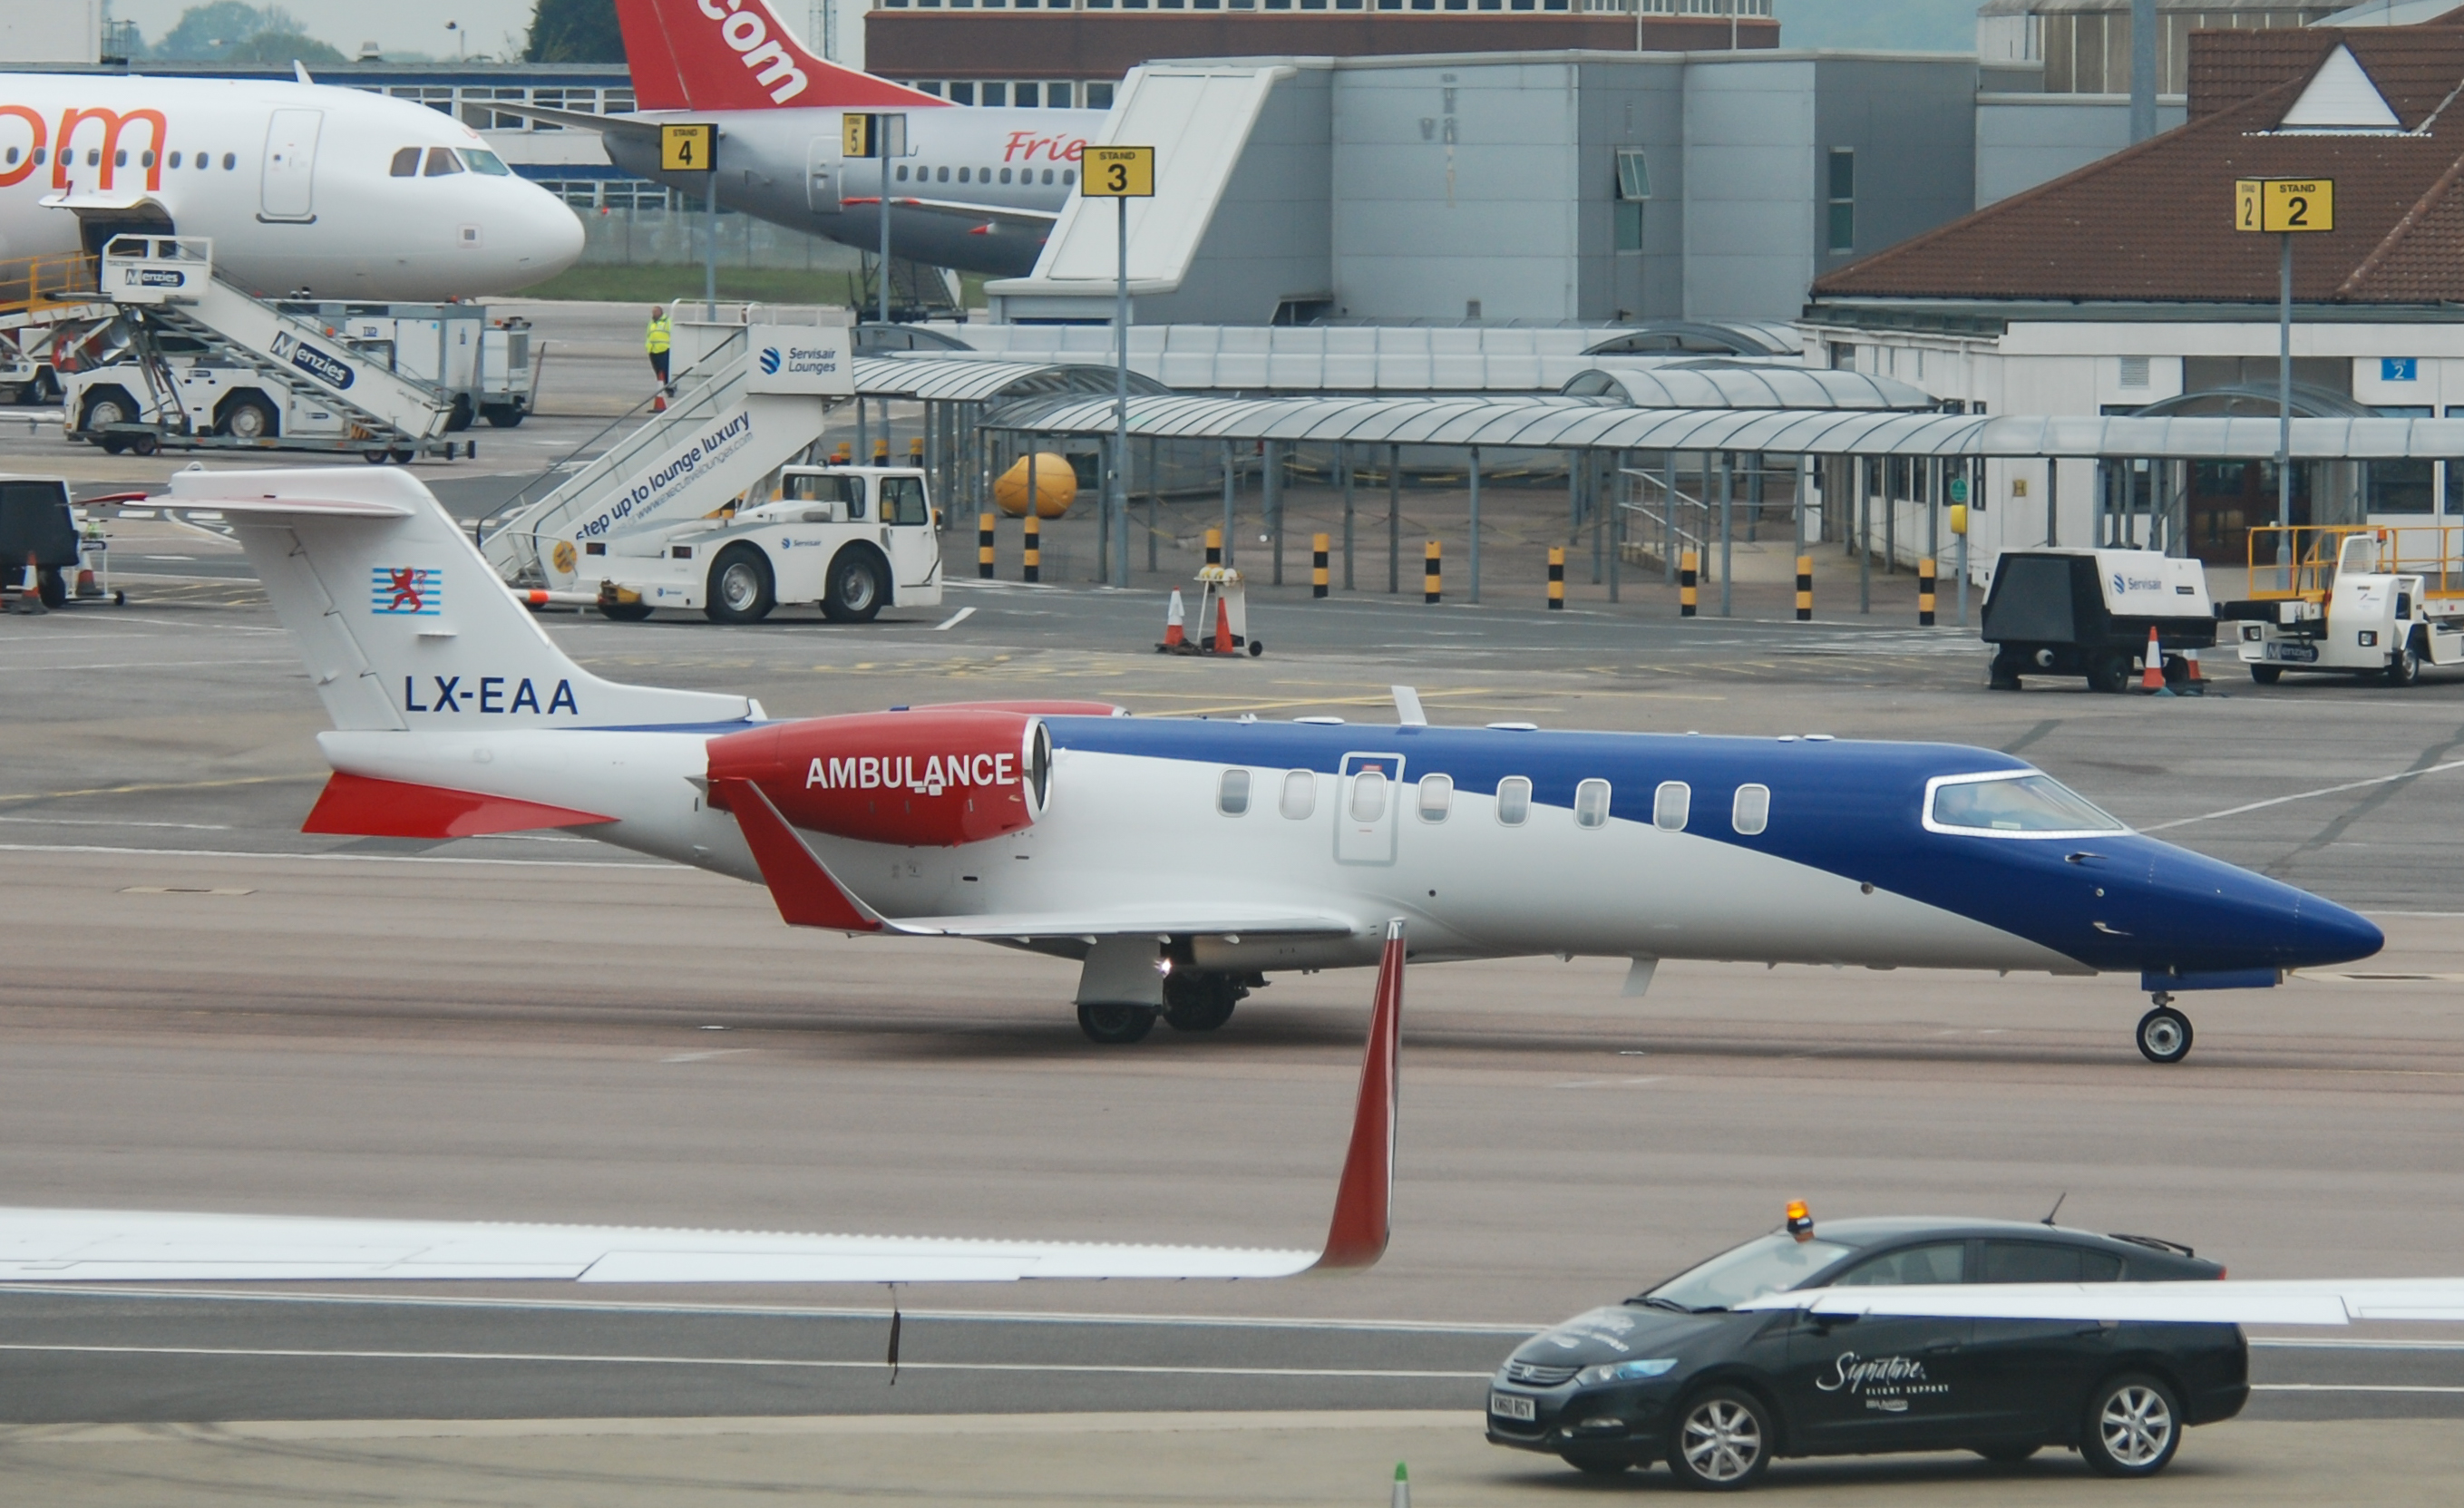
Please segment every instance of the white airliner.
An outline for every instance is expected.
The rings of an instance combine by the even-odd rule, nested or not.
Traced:
[[[889,164],[892,253],[931,265],[1005,276],[1027,273],[1074,186],[1084,146],[1108,118],[1103,111],[967,107],[817,58],[764,0],[616,0],[639,113],[603,116],[508,104],[500,109],[600,133],[611,161],[629,171],[700,196],[710,191],[708,173],[667,173],[660,167],[659,126],[663,121],[713,121],[719,130],[717,198],[723,207],[869,251],[878,249],[882,162],[842,158],[842,116],[848,111],[905,113],[909,155]]]
[[[554,275],[578,260],[584,237],[575,215],[554,196],[516,176],[473,129],[433,109],[363,91],[297,82],[56,74],[0,74],[0,260],[93,251],[122,230],[211,237],[217,272],[253,293],[412,301],[507,293]]]

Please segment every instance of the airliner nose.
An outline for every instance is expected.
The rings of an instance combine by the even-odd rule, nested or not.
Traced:
[[[585,229],[573,210],[554,196],[539,190],[536,204],[527,208],[522,219],[522,231],[515,252],[517,270],[526,282],[545,279],[572,267],[580,258],[585,247]]]
[[[2373,955],[2383,948],[2386,939],[2382,929],[2362,915],[2316,896],[2305,896],[2297,913],[2294,929],[2295,968],[2352,961]]]

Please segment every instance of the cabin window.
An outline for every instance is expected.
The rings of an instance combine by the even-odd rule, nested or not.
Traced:
[[[937,169],[937,181],[943,183],[949,182],[951,169],[945,165]]]
[[[99,148],[89,148],[86,157],[86,166],[99,166],[100,155]]]
[[[999,179],[1000,183],[1006,185],[1012,183],[1013,170],[1005,167],[1001,169]]]
[[[970,169],[962,165],[957,171],[957,181],[962,184],[968,183],[970,179]]]
[[[1307,770],[1293,770],[1287,773],[1283,784],[1280,804],[1281,814],[1288,820],[1305,820],[1312,815],[1314,804],[1315,777],[1313,772]]]
[[[1587,779],[1578,784],[1573,807],[1575,823],[1578,828],[1596,829],[1605,826],[1610,809],[1611,788],[1608,781],[1601,779]]]
[[[1758,784],[1749,784],[1738,787],[1733,799],[1732,825],[1739,835],[1752,836],[1763,833],[1768,825],[1771,794],[1768,787]]]
[[[47,153],[45,148],[38,146],[32,151],[31,160],[33,165],[38,166],[43,165],[46,161]]]
[[[1349,813],[1355,822],[1372,823],[1381,820],[1386,812],[1388,781],[1382,770],[1372,767],[1354,774]]]
[[[1249,807],[1251,776],[1247,769],[1227,769],[1220,776],[1217,803],[1220,814],[1229,817],[1244,816]]]
[[[114,155],[114,167],[125,167],[129,164],[126,149],[118,149]]]
[[[897,167],[896,176],[897,181],[904,182],[909,181],[911,174],[911,167],[906,164],[902,164]]]
[[[225,152],[222,159],[222,166],[227,171],[235,170],[237,163],[236,154],[231,152]]]
[[[12,165],[17,163],[20,156],[20,149],[12,146],[6,150],[6,164]]]
[[[1503,825],[1522,825],[1528,819],[1530,804],[1531,783],[1527,777],[1513,776],[1500,780],[1496,796],[1496,813],[1498,821]]]
[[[1042,171],[1041,183],[1045,186],[1052,186],[1055,181],[1054,169],[1046,168]]]
[[[1076,184],[1077,179],[1076,170],[1071,168],[1064,168],[1061,172],[1061,183],[1066,186]]]
[[[425,175],[430,177],[456,175],[465,170],[451,149],[440,147],[430,147],[428,153]]]
[[[418,173],[422,152],[420,148],[413,146],[399,149],[391,159],[389,175],[393,177],[415,177]]]
[[[1666,781],[1657,787],[1654,799],[1654,822],[1661,829],[1673,832],[1684,830],[1687,822],[1690,804],[1690,788],[1685,782]]]
[[[169,154],[167,161],[167,166],[174,169],[179,168],[182,164],[183,154],[178,151],[174,151]],[[11,148],[8,154],[8,161],[12,164],[16,161],[17,153],[16,148]]]
[[[1418,783],[1418,814],[1422,821],[1432,823],[1443,822],[1449,814],[1454,784],[1450,776],[1441,774],[1422,776]]]

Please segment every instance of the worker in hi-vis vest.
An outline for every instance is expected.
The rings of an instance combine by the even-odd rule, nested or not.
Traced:
[[[663,307],[654,306],[650,313],[646,334],[646,351],[660,386],[662,399],[672,391],[670,380],[670,352],[671,340],[671,322]]]

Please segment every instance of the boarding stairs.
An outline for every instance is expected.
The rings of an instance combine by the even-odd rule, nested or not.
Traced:
[[[848,316],[840,309],[747,304],[719,306],[715,317],[697,320],[683,317],[697,304],[679,303],[671,326],[671,393],[665,406],[539,498],[516,505],[481,541],[482,552],[509,585],[558,591],[589,590],[600,578],[589,558],[620,537],[709,516],[758,486],[765,477],[804,455],[821,439],[828,408],[844,397],[765,391],[756,377],[753,339],[758,327],[846,326]]]
[[[54,361],[61,343],[74,345],[117,317],[119,309],[98,292],[96,258],[83,253],[62,253],[0,260],[0,382],[28,385],[36,382],[45,363]]]
[[[345,434],[334,448],[369,449],[402,458],[432,449],[452,453],[444,438],[453,412],[453,400],[442,388],[400,374],[332,336],[319,324],[289,315],[213,274],[211,242],[204,238],[127,235],[107,244],[100,259],[99,292],[134,325],[196,340],[208,362],[248,368],[267,383],[335,409],[347,421]],[[147,382],[164,381],[159,361],[147,361]]]

